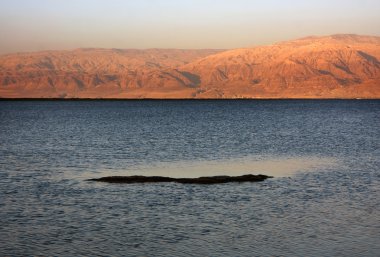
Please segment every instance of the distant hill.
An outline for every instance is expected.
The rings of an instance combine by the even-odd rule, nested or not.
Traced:
[[[380,37],[352,35],[334,35],[325,37],[311,37],[265,46],[224,51],[220,50],[188,50],[166,49],[131,50],[109,49],[79,49],[71,51],[48,51],[44,52],[11,54],[0,56],[0,97],[9,98],[32,97],[55,98],[60,97],[77,98],[380,98]]]

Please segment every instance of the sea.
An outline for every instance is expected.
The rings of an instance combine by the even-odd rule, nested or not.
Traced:
[[[13,101],[1,100],[0,105],[0,256],[380,256],[380,100],[80,100],[25,100]],[[87,180],[106,176],[153,175],[184,178],[219,175],[240,175],[244,174],[266,174],[274,177],[261,182],[203,185],[168,183],[134,184],[111,184]]]

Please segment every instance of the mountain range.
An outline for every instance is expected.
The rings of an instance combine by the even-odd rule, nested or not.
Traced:
[[[263,46],[230,50],[209,49],[199,50],[164,49],[149,49],[145,50],[129,49],[79,49],[67,51],[49,51],[0,55],[0,98],[184,98],[380,98],[380,37],[340,34],[323,37],[309,37]]]

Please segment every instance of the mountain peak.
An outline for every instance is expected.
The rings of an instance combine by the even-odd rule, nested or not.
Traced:
[[[298,39],[299,40],[291,41],[288,42],[292,42],[302,41],[307,42],[321,42],[340,43],[368,43],[372,44],[375,43],[379,44],[380,42],[380,37],[376,36],[368,36],[353,34],[332,34],[334,35],[324,36],[310,36]]]
[[[349,34],[338,34],[327,36],[314,36],[283,42],[268,46],[230,50],[226,51],[216,50],[148,49],[144,50],[130,49],[82,49],[70,51],[54,51],[0,56],[0,97],[54,97],[113,98],[380,98],[380,37]]]

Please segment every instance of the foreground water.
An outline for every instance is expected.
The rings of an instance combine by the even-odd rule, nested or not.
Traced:
[[[380,101],[298,101],[30,101],[0,102],[0,255],[5,256],[205,256],[274,256],[377,256],[380,251]],[[211,185],[185,185],[172,183],[141,185],[117,185],[89,182],[84,179],[112,175],[167,175],[175,177],[195,177],[205,175],[239,175],[251,173],[275,175],[274,179],[258,183]]]

